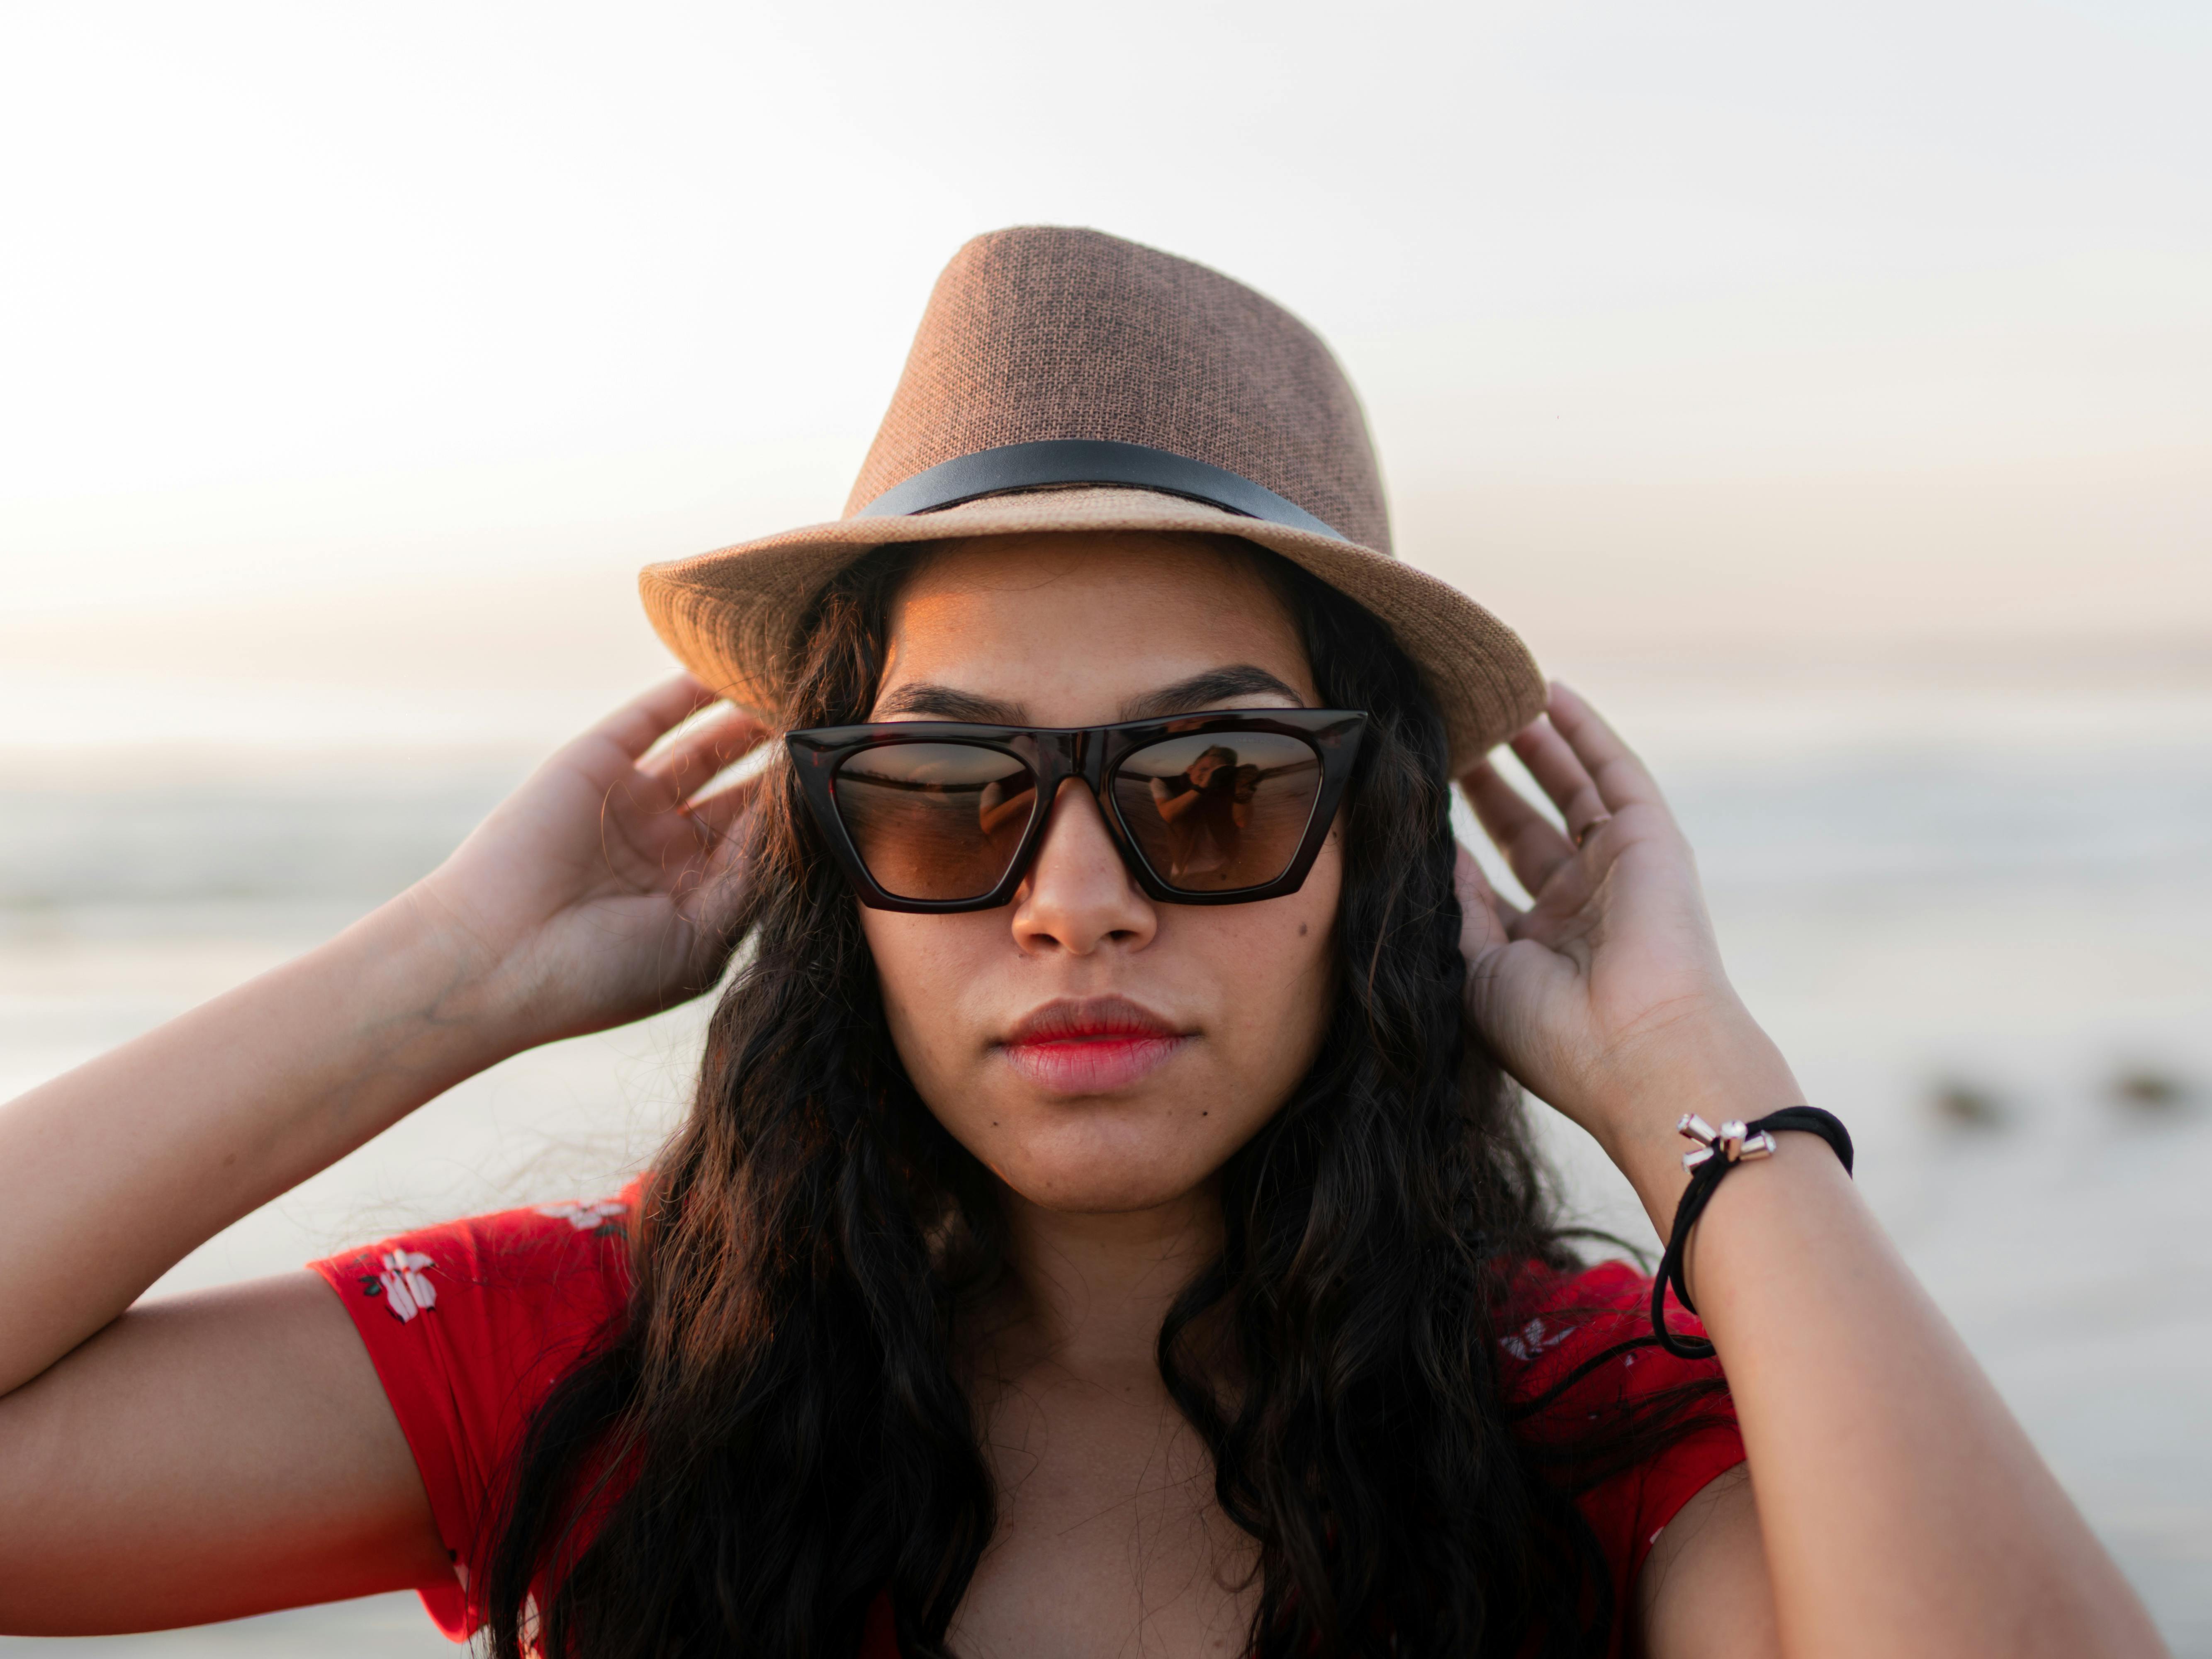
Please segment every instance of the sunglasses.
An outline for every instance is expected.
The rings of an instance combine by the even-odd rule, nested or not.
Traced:
[[[864,904],[879,909],[943,915],[996,908],[1009,902],[1033,863],[1062,783],[1079,777],[1090,789],[1137,884],[1155,901],[1198,905],[1258,902],[1297,891],[1319,853],[1358,755],[1367,716],[1358,712],[1285,709],[1212,713],[1081,728],[1042,728],[933,721],[868,724],[792,731],[785,741],[811,812]]]

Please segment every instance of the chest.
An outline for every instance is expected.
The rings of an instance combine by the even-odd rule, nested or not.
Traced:
[[[956,1651],[985,1659],[1232,1659],[1243,1651],[1256,1588],[1249,1584],[1257,1557],[1253,1541],[1223,1515],[1213,1499],[1211,1458],[1160,1389],[1137,1383],[1122,1392],[1050,1382],[1006,1391],[986,1415],[986,1449],[1000,1492],[999,1529],[975,1576],[950,1633]]]

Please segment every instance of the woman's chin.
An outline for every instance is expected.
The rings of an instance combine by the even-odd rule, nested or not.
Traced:
[[[1040,1208],[1062,1213],[1126,1213],[1176,1205],[1206,1186],[1256,1125],[1240,1130],[1229,1115],[1211,1108],[1179,1107],[1150,1113],[1095,1103],[1088,1109],[1058,1102],[1000,1112],[984,1134],[968,1140],[970,1148],[1016,1194]]]
[[[1203,1176],[1197,1181],[1098,1179],[1094,1172],[1024,1172],[1023,1181],[1006,1182],[1016,1194],[1036,1209],[1062,1215],[1130,1215],[1172,1208],[1188,1200],[1204,1182]]]

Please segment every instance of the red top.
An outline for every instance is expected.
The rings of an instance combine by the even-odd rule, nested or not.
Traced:
[[[485,1616],[462,1564],[478,1559],[481,1530],[492,1523],[501,1473],[538,1404],[624,1306],[628,1285],[626,1223],[638,1192],[635,1185],[613,1200],[519,1210],[430,1227],[311,1265],[337,1292],[355,1322],[420,1470],[441,1537],[456,1565],[454,1581],[420,1587],[427,1608],[449,1637],[465,1641]],[[1501,1341],[1508,1386],[1522,1394],[1541,1388],[1604,1346],[1643,1330],[1650,1282],[1625,1264],[1613,1261],[1580,1273],[1534,1279]],[[1698,1430],[1577,1500],[1611,1565],[1616,1607],[1632,1609],[1634,1580],[1659,1532],[1691,1496],[1745,1456],[1731,1413],[1727,1422]],[[1550,1412],[1594,1412],[1621,1400],[1718,1372],[1711,1362],[1686,1362],[1644,1347],[1601,1368]],[[886,1600],[873,1608],[858,1659],[899,1659]],[[1622,1620],[1618,1620],[1612,1653],[1626,1652]]]

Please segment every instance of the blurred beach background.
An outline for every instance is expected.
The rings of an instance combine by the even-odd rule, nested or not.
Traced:
[[[1827,14],[1742,4],[1126,5],[1097,17],[1006,5],[88,6],[33,2],[0,18],[0,1094],[32,1085],[318,942],[426,871],[554,744],[670,667],[635,605],[635,568],[837,514],[938,267],[967,234],[1013,222],[1087,222],[1216,264],[1285,302],[1332,341],[1364,395],[1389,478],[1400,551],[1489,603],[1646,751],[1690,826],[1732,969],[1818,1102],[1851,1123],[1864,1190],[2187,1659],[2212,1650],[2212,14],[2178,3],[1867,4]],[[427,1218],[602,1190],[648,1156],[686,1096],[702,1010],[526,1054],[470,1083],[184,1262],[156,1292],[266,1273]],[[446,1645],[406,1596],[149,1637],[0,1643],[0,1654],[427,1656]],[[1572,1205],[1640,1238],[1623,1185],[1572,1130],[1554,1136]]]

